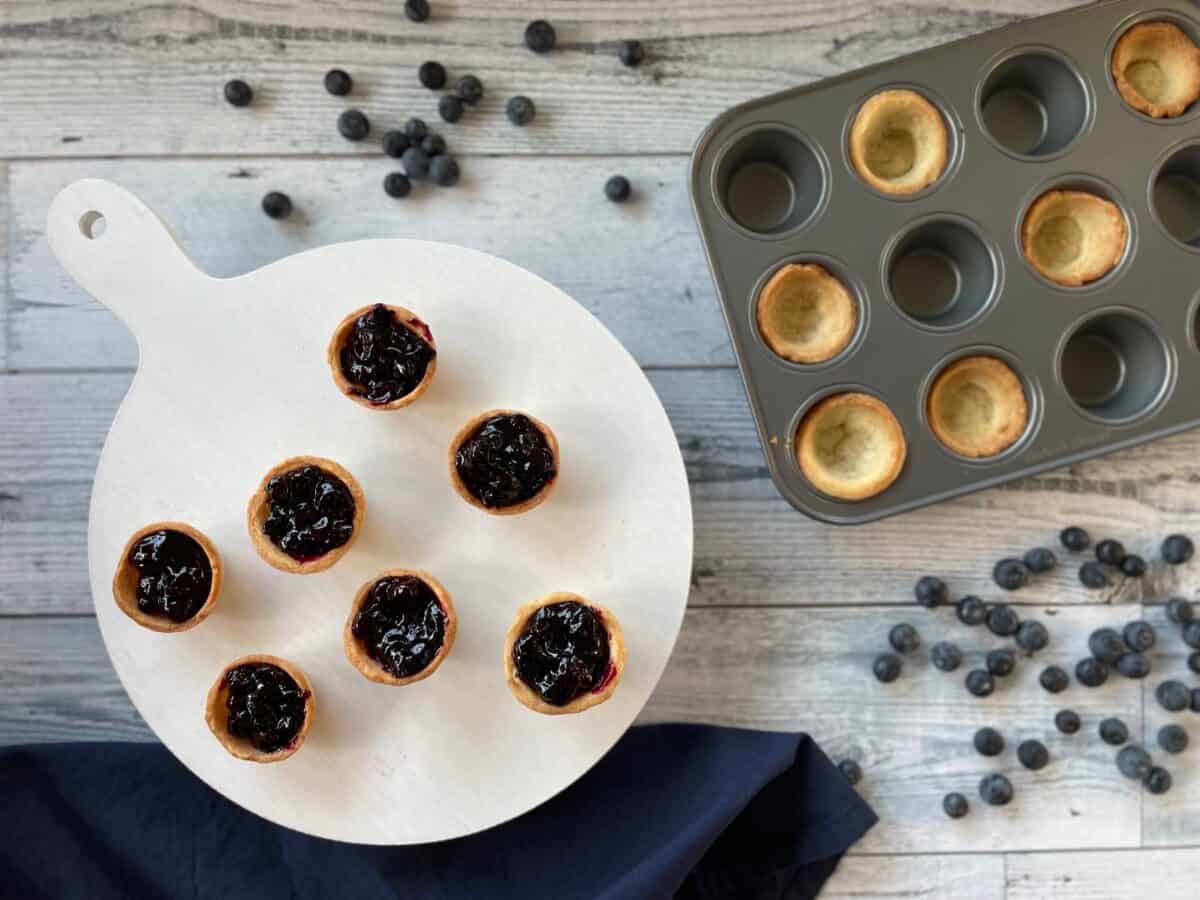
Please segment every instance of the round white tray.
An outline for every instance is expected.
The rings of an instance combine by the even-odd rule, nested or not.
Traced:
[[[528,811],[572,783],[600,758],[638,715],[663,671],[681,625],[690,581],[692,535],[688,486],[678,446],[660,401],[632,358],[597,320],[557,288],[506,261],[460,247],[410,240],[372,240],[314,248],[238,278],[215,279],[195,269],[154,213],[116,184],[87,179],[66,187],[50,205],[47,236],[57,257],[78,283],[128,323],[140,346],[140,367],[113,425],[98,466],[89,519],[89,571],[97,618],[115,669],[135,706],[165,745],[198,776],[236,803],[272,821],[316,836],[372,844],[405,844],[447,839],[485,829]],[[501,646],[518,605],[557,589],[578,592],[611,608],[623,625],[630,657],[620,685],[610,701],[581,715],[548,718],[518,705],[504,683]],[[325,573],[300,577],[276,571],[258,559],[245,529],[245,507],[262,474],[276,462],[298,453],[332,457],[356,475],[367,497],[364,530],[347,556]],[[393,565],[426,569],[447,585],[461,618],[457,642],[440,671],[425,681],[400,689],[369,683],[343,658],[341,631],[356,587]],[[117,610],[109,583],[125,540],[136,528],[155,520],[187,520],[213,538],[227,564],[223,593],[211,618],[190,632],[168,636],[141,629]],[[561,444],[561,481],[548,503],[521,517],[492,517],[456,496],[447,477],[448,440],[468,417],[491,406],[526,409],[552,426]],[[286,762],[259,766],[229,757],[202,720],[205,692],[226,663],[250,651],[275,653],[300,665],[313,680],[317,711],[305,746]],[[407,306],[430,323],[439,348],[438,372],[429,392],[410,408],[384,413],[364,409],[337,392],[324,359],[327,340],[345,313],[376,300]],[[103,233],[91,226],[91,212],[104,216]]]

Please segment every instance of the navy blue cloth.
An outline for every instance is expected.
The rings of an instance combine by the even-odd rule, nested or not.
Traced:
[[[523,817],[476,835],[436,844],[405,847],[370,847],[317,839],[271,824],[231,803],[196,779],[159,744],[85,743],[2,748],[0,756],[0,898],[257,898],[420,898],[424,900],[478,900],[484,898],[635,900],[678,897],[682,900],[799,900],[816,896],[843,853],[877,821],[875,815],[808,736],[681,725],[632,728],[595,768],[564,792]]]

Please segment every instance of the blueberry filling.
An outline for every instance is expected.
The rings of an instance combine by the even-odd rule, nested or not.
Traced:
[[[301,562],[313,560],[345,544],[352,537],[356,504],[351,492],[339,478],[313,465],[304,466],[275,476],[267,482],[268,514],[263,525],[263,531],[285,554]]]
[[[308,695],[285,670],[270,663],[246,663],[230,669],[224,678],[227,690],[227,727],[230,735],[248,740],[260,751],[270,753],[289,747],[305,723],[306,714],[305,702]]]
[[[519,679],[538,694],[542,700],[553,706],[564,706],[586,693],[601,691],[616,674],[611,665],[608,634],[599,614],[589,606],[573,601],[566,601],[541,607],[531,616],[514,645],[513,662]]]
[[[129,552],[128,560],[139,572],[136,594],[138,610],[148,615],[165,617],[177,623],[189,620],[196,615],[207,600],[212,587],[212,571],[208,557],[201,545],[188,535],[176,531],[160,530],[147,535],[138,540]]]
[[[423,381],[430,363],[437,353],[427,340],[400,321],[395,313],[382,304],[377,304],[356,319],[351,333],[340,350],[339,363],[342,374],[353,386],[356,393],[374,404],[386,404],[407,396]]]
[[[458,475],[470,494],[487,508],[505,508],[525,502],[539,493],[556,476],[556,460],[544,434],[529,418],[520,414],[505,414],[489,418],[462,443],[455,454],[455,464]]]
[[[363,645],[368,655],[392,676],[405,679],[427,668],[444,644],[447,615],[434,590],[422,580],[412,575],[382,577],[372,586],[364,603],[354,618],[351,632]]]

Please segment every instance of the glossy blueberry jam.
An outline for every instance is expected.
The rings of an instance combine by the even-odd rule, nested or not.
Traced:
[[[353,622],[352,633],[363,645],[368,655],[393,677],[404,678],[417,674],[430,664],[444,643],[447,615],[433,589],[421,579],[410,575],[384,577],[374,584]]]
[[[429,330],[422,322],[414,319],[412,324],[425,335],[424,339],[399,320],[395,313],[382,304],[377,304],[367,312],[357,318],[349,336],[341,348],[339,362],[343,376],[353,385],[357,393],[373,404],[383,405],[407,396],[421,383],[436,352],[429,342]]]
[[[266,487],[268,514],[263,525],[263,531],[285,554],[301,562],[313,560],[346,543],[352,535],[356,504],[350,490],[339,478],[313,465],[306,465],[272,477]]]
[[[138,609],[145,614],[164,617],[178,623],[187,621],[196,615],[208,598],[212,584],[211,564],[202,546],[190,536],[177,531],[161,530],[147,535],[138,540],[129,552],[128,560],[139,572],[136,594]]]
[[[599,615],[592,608],[574,601],[566,601],[542,607],[531,616],[513,647],[513,663],[519,679],[551,706],[564,706],[590,691],[601,691],[611,680],[614,674],[610,665],[610,649],[607,631]]]
[[[270,663],[246,663],[230,669],[224,678],[228,692],[226,703],[228,731],[235,737],[247,739],[260,751],[271,753],[290,746],[303,726],[306,718],[305,702],[309,694],[283,669]]]
[[[517,505],[533,497],[555,478],[556,461],[545,435],[528,417],[520,414],[506,414],[489,418],[459,446],[455,456],[455,464],[459,477],[470,493],[486,508],[503,508]]]

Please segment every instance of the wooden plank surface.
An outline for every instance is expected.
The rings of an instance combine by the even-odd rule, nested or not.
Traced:
[[[1005,894],[1004,860],[1000,855],[968,854],[932,855],[850,855],[843,859],[820,895],[823,900],[910,900],[917,897],[927,900],[1000,900]]]
[[[8,370],[8,330],[9,326],[8,305],[9,284],[8,261],[8,252],[10,221],[8,179],[8,165],[0,160],[0,374]]]
[[[1007,897],[1011,900],[1108,900],[1115,897],[1150,898],[1157,900],[1193,900],[1197,895],[1196,872],[1200,862],[1200,848],[1188,847],[1170,850],[1091,853],[1014,854],[1007,858]]]

